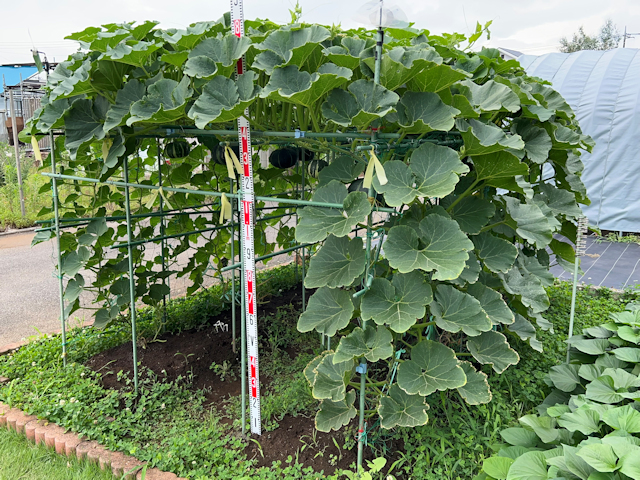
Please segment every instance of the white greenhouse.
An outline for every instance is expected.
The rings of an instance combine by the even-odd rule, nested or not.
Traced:
[[[591,224],[601,229],[622,232],[640,232],[640,50],[627,48],[607,51],[583,51],[569,54],[553,53],[540,56],[523,55],[518,59],[529,75],[539,77],[552,83],[574,110],[584,133],[589,135],[597,142],[592,154],[584,153],[582,157],[585,167],[582,177],[592,204],[583,208]]]

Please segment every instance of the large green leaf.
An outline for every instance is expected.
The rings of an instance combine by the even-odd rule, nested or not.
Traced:
[[[345,399],[337,402],[326,399],[321,401],[320,406],[315,418],[315,425],[317,430],[323,432],[329,432],[332,430],[338,430],[345,425],[349,424],[352,419],[356,416],[357,412],[354,406],[356,395],[355,390],[350,390],[346,395]]]
[[[460,227],[465,233],[473,235],[479,234],[481,230],[495,214],[495,205],[488,201],[473,195],[465,197],[452,208],[450,213],[453,219],[459,223]],[[447,206],[443,202],[443,206]]]
[[[380,83],[386,88],[390,90],[395,90],[409,81],[418,75],[425,69],[434,67],[442,62],[442,58],[433,48],[409,47],[399,47],[394,48],[383,54],[380,63]],[[373,72],[375,68],[375,60],[373,57],[363,58],[364,65],[365,63]]]
[[[370,288],[364,295],[361,306],[363,320],[373,319],[379,325],[387,325],[394,331],[398,333],[404,333],[419,319],[425,317],[426,307],[433,299],[430,285],[425,283],[423,274],[415,271],[407,274],[395,274],[391,282],[382,278],[375,278]]]
[[[455,83],[469,77],[468,73],[445,64],[435,66],[431,68],[425,69],[408,81],[407,86],[411,91],[424,92],[432,92],[436,93],[447,89]]]
[[[577,203],[575,194],[569,191],[555,187],[556,186],[546,183],[541,183],[538,187],[540,191],[539,197],[550,209],[556,216],[563,215],[570,219],[575,218],[583,217],[582,211]]]
[[[624,405],[624,406],[611,409],[607,411],[603,414],[602,419],[605,423],[616,430],[626,432],[631,434],[636,433],[640,433],[640,413],[630,405]]]
[[[304,280],[306,288],[315,288],[326,286],[333,288],[350,285],[359,276],[365,271],[365,252],[363,248],[362,238],[336,237],[330,234],[321,249],[312,257],[307,274]]]
[[[216,74],[227,77],[235,71],[235,67],[238,59],[242,57],[252,44],[251,40],[247,36],[239,37],[230,33],[224,36],[206,38],[192,49],[189,54],[188,59],[184,67],[185,74],[197,78],[206,78],[211,77]]]
[[[411,349],[411,359],[400,364],[397,379],[399,387],[409,394],[426,396],[438,390],[442,391],[463,386],[466,382],[464,371],[457,361],[454,351],[439,342],[423,340]]]
[[[619,468],[617,464],[618,459],[610,445],[602,444],[589,444],[579,449],[577,454],[591,466],[600,472],[611,472],[615,471]]]
[[[477,281],[468,287],[467,292],[478,300],[481,306],[491,321],[493,325],[498,325],[502,324],[509,325],[514,322],[514,315],[503,299],[501,294]]]
[[[525,143],[525,151],[529,159],[538,164],[543,164],[548,159],[552,144],[551,138],[546,130],[533,124],[529,119],[517,119],[511,127],[512,132],[520,135]]]
[[[459,291],[453,286],[441,284],[437,288],[435,294],[435,298],[431,305],[431,312],[434,316],[438,327],[452,333],[461,331],[470,336],[477,336],[492,329],[492,322],[482,308],[479,301],[469,294]]]
[[[338,157],[327,166],[321,170],[318,177],[320,186],[335,180],[346,184],[351,182],[359,176],[364,170],[367,165],[363,162],[359,162],[350,156],[343,155]]]
[[[346,327],[350,321],[354,308],[349,292],[342,290],[333,289],[326,287],[322,287],[315,292],[310,298],[307,308],[300,317],[298,323],[298,331],[305,332],[315,330],[331,337],[338,331]]]
[[[383,396],[380,401],[380,406],[378,410],[381,420],[381,426],[386,429],[390,429],[396,426],[409,427],[413,427],[426,424],[428,420],[428,416],[426,410],[430,407],[425,402],[425,397],[418,395],[409,395],[396,385],[392,385],[387,396]]]
[[[460,229],[458,223],[453,220],[434,214],[426,217],[419,223],[419,235],[413,228],[406,226],[396,226],[390,229],[387,240],[384,244],[385,254],[391,266],[398,269],[402,273],[408,273],[414,270],[434,271],[433,278],[439,280],[455,279],[461,274],[468,258],[467,252],[473,248],[473,244]]]
[[[130,109],[131,117],[126,121],[127,125],[131,125],[137,122],[142,122],[165,123],[171,124],[185,116],[185,108],[187,100],[191,97],[193,91],[190,86],[190,81],[188,77],[184,77],[180,82],[167,78],[163,78],[148,86],[146,95],[140,100],[132,104]]]
[[[205,128],[208,123],[213,122],[219,123],[232,121],[241,116],[246,108],[257,98],[261,91],[260,87],[254,83],[257,77],[256,72],[248,72],[238,76],[235,81],[222,76],[216,76],[204,86],[201,94],[190,109],[188,113],[189,118],[193,119],[198,128]]]
[[[292,65],[275,69],[268,83],[262,91],[261,97],[299,104],[304,106],[311,107],[328,92],[338,87],[349,80],[352,75],[352,70],[329,63],[321,66],[318,71],[311,74],[305,71],[300,71],[297,65]]]
[[[576,365],[564,364],[551,367],[549,374],[549,378],[555,387],[565,392],[570,393],[574,391],[576,387],[580,385],[581,381],[578,373],[580,366]]]
[[[407,92],[403,96],[397,106],[398,123],[407,133],[416,134],[427,133],[433,131],[449,131],[454,125],[456,116],[461,112],[457,109],[449,106],[444,103],[437,94],[430,92]]]
[[[469,156],[484,155],[509,149],[520,150],[524,149],[524,143],[519,135],[508,135],[501,129],[493,124],[487,124],[474,119],[463,120],[459,119],[456,122],[456,128],[461,132],[464,142],[465,147],[464,154]]]
[[[324,356],[318,365],[314,370],[315,374],[315,380],[312,391],[314,399],[328,399],[334,402],[338,402],[345,399],[346,393],[346,385],[353,374],[355,365],[352,360],[336,363],[333,360],[335,353],[331,352]]]
[[[619,359],[626,362],[635,363],[640,363],[640,348],[624,347],[614,349],[612,353]]]
[[[355,71],[360,65],[360,55],[366,48],[370,47],[373,43],[371,39],[362,39],[346,36],[341,39],[341,45],[335,45],[324,49],[323,54],[328,57],[329,60],[337,65],[348,68]]]
[[[492,478],[498,480],[505,480],[507,477],[510,468],[514,461],[514,459],[505,457],[490,457],[483,461],[482,471],[484,472]]]
[[[473,240],[478,257],[482,260],[487,268],[494,273],[507,273],[513,266],[518,253],[517,249],[512,243],[486,232],[473,237]]]
[[[519,356],[509,345],[504,335],[495,331],[487,331],[478,336],[470,338],[467,342],[467,347],[475,359],[482,364],[491,364],[497,373],[502,373],[511,365],[517,364],[519,360]]]
[[[326,119],[343,126],[354,126],[365,128],[374,120],[383,117],[393,110],[399,99],[397,94],[375,83],[362,79],[349,84],[348,91],[336,89],[331,92],[322,106],[322,114]]]
[[[319,44],[328,38],[332,34],[325,28],[318,25],[302,28],[296,28],[284,27],[271,33],[263,42],[254,44],[254,47],[263,52],[256,56],[252,67],[262,70],[271,75],[275,67],[289,65],[296,65],[301,68],[307,60],[316,50],[320,48]]]
[[[537,435],[533,431],[518,427],[511,427],[500,431],[500,435],[504,441],[511,445],[529,448],[535,447],[539,442]]]
[[[424,143],[412,153],[409,166],[399,161],[393,161],[385,163],[385,170],[388,180],[385,185],[381,185],[376,175],[373,184],[376,191],[384,194],[385,200],[390,206],[399,206],[410,203],[417,197],[433,197],[442,198],[452,192],[459,180],[459,176],[468,172],[469,168],[461,162],[455,150],[430,143]]]
[[[544,287],[540,279],[535,275],[517,265],[516,265],[505,274],[498,274],[506,291],[511,294],[520,296],[521,302],[526,306],[532,309],[532,313],[539,313],[545,311],[550,305],[548,296]]]
[[[155,53],[158,49],[162,48],[161,44],[143,41],[128,40],[128,41],[119,43],[113,47],[107,47],[104,58],[117,62],[139,67],[143,67]]]
[[[107,132],[118,126],[124,125],[130,114],[131,105],[143,99],[145,92],[145,85],[134,78],[126,83],[124,87],[117,92],[115,104],[112,104],[106,114],[106,119],[104,125],[104,131]]]
[[[348,335],[342,338],[334,356],[333,361],[337,363],[349,360],[357,359],[363,356],[371,362],[376,362],[381,359],[385,359],[393,356],[393,348],[392,344],[393,338],[390,332],[383,326],[377,326],[367,325],[365,329],[357,327]]]
[[[515,460],[511,466],[506,480],[547,480],[547,464],[544,452],[532,451],[524,454]]]
[[[461,367],[462,367],[467,378],[467,383],[463,386],[457,389],[464,400],[470,405],[476,405],[489,403],[491,401],[492,397],[486,374],[475,369],[471,363],[467,362],[460,362]]]
[[[371,210],[371,205],[367,199],[367,194],[359,191],[348,193],[346,186],[335,180],[318,188],[312,198],[313,202],[343,204],[343,209],[309,206],[298,211],[300,220],[295,233],[297,241],[305,243],[314,243],[325,239],[330,234],[340,237],[348,235],[356,224],[364,221]]]
[[[540,416],[533,414],[529,415],[526,415],[518,419],[519,423],[524,426],[532,428],[541,441],[545,443],[550,443],[558,439],[559,431],[556,427],[557,419],[546,416]]]
[[[509,87],[496,82],[494,80],[490,80],[481,85],[477,84],[470,80],[466,80],[459,83],[457,87],[470,101],[470,103],[480,111],[505,111],[513,113],[520,109],[520,99]]]
[[[586,408],[579,408],[575,412],[562,414],[558,419],[558,425],[572,432],[579,431],[584,435],[590,435],[600,430],[600,416],[598,412],[594,410]]]
[[[521,162],[514,154],[508,151],[493,152],[495,153],[473,156],[474,167],[478,180],[485,180],[486,184],[500,187],[509,186],[504,184],[504,180],[512,180],[515,176],[528,174],[529,170],[526,164]]]
[[[515,224],[517,234],[538,248],[543,248],[549,244],[553,237],[554,229],[550,224],[546,217],[538,205],[522,203],[519,199],[507,196],[503,197],[509,215]]]
[[[105,136],[103,128],[103,124],[108,106],[107,100],[102,97],[96,97],[94,101],[88,100],[79,100],[74,102],[69,112],[65,118],[65,145],[70,153],[71,159],[75,159],[78,149],[83,145],[94,140],[102,140]]]
[[[64,300],[67,302],[74,302],[79,296],[84,289],[85,281],[83,276],[77,273],[67,284],[64,294]]]

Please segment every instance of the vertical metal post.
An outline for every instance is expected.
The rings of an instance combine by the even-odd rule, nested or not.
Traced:
[[[301,248],[302,262],[301,266],[302,286],[302,311],[304,312],[306,308],[306,297],[305,278],[306,274],[305,269],[306,269],[305,260],[306,260],[305,247]],[[305,149],[303,148],[298,152],[301,152],[301,166],[302,170],[301,177],[301,199],[305,201],[305,175],[306,171],[305,158]]]
[[[129,279],[130,297],[130,309],[132,332],[133,364],[134,368],[134,384],[136,396],[138,393],[138,376],[137,353],[136,311],[135,304],[135,284],[133,264],[133,247],[130,245],[133,240],[131,221],[130,200],[129,187],[125,187],[125,201],[127,226],[128,258]],[[124,158],[124,182],[129,184],[129,168],[128,157]]]
[[[20,154],[15,107],[14,102],[13,90],[9,90],[10,111],[12,119],[12,133],[13,139],[17,173],[17,178],[19,189],[20,205],[22,218],[26,216],[25,209],[25,204],[21,170],[20,159]]]
[[[54,176],[52,179],[52,194],[54,210],[54,216],[56,239],[57,261],[57,271],[59,291],[60,301],[60,314],[62,333],[62,350],[63,366],[66,366],[67,361],[66,338],[66,319],[64,301],[64,292],[62,266],[60,242],[60,228],[58,202],[57,180]],[[51,147],[50,151],[51,167],[52,173],[56,174],[55,151],[55,146],[53,133],[51,131],[50,136]]]
[[[585,254],[586,246],[586,239],[585,237],[588,226],[588,217],[582,217],[578,219],[574,266],[574,275],[572,292],[569,329],[567,336],[567,342],[569,342],[573,334],[575,311],[575,307],[577,292],[578,274],[580,261],[580,257]],[[570,344],[568,343],[567,347],[566,362],[570,363]]]
[[[234,354],[237,353],[236,340],[236,274],[234,268],[231,272],[232,276],[232,299],[231,303],[232,313],[232,350]],[[235,264],[235,229],[234,222],[236,209],[232,207],[231,228],[231,265]],[[230,193],[233,193],[234,179],[230,179]],[[235,198],[231,198],[231,202],[234,207],[237,203]],[[238,217],[238,223],[240,223],[240,219]]]
[[[163,285],[167,287],[167,278],[163,275],[166,271],[166,246],[165,229],[166,231],[165,222],[165,218],[163,214],[163,206],[164,200],[161,194],[159,197],[159,212],[161,213],[160,220],[160,233],[162,238],[161,243],[162,266],[163,278]],[[159,182],[159,186],[162,187],[162,162],[160,144],[159,138],[157,141],[158,168]],[[166,295],[163,296],[162,332],[166,331],[167,314],[166,311]]]

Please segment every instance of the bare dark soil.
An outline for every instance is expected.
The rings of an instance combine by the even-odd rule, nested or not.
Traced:
[[[138,349],[138,360],[142,366],[150,369],[161,378],[174,380],[181,376],[192,378],[192,388],[203,390],[208,402],[223,411],[225,401],[241,394],[241,382],[239,376],[222,380],[210,367],[214,361],[218,365],[228,362],[235,372],[239,372],[240,356],[239,309],[238,310],[237,354],[232,350],[231,312],[226,312],[214,318],[204,328],[173,334],[160,335],[155,341],[148,339],[142,341]],[[327,434],[315,431],[314,418],[285,416],[279,423],[278,428],[259,437],[254,436],[258,443],[249,441],[244,451],[249,459],[256,459],[259,466],[271,466],[273,461],[281,461],[284,467],[289,456],[306,467],[311,466],[316,472],[332,473],[337,468],[348,468],[357,459],[357,448],[344,450],[345,437],[343,431]],[[131,343],[127,343],[98,354],[87,361],[87,366],[102,373],[102,383],[106,388],[119,389],[125,388],[124,382],[118,381],[117,372],[131,372],[133,368]],[[301,307],[301,288],[284,291],[281,296],[270,298],[268,303],[259,306],[261,321],[282,307],[292,305]],[[288,355],[292,358],[300,352],[290,347],[279,351],[279,355]],[[260,379],[263,392],[275,379],[267,378],[263,375]],[[365,458],[370,459],[374,457],[369,449],[365,449]],[[400,445],[389,445],[393,451]],[[221,323],[229,328],[220,328]],[[334,442],[335,438],[340,450]]]

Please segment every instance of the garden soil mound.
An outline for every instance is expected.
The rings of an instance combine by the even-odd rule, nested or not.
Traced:
[[[231,315],[230,310],[210,320],[199,329],[173,334],[160,335],[157,339],[141,339],[138,350],[138,361],[161,378],[172,380],[182,377],[191,380],[192,388],[204,390],[208,402],[222,411],[227,400],[241,394],[241,378],[229,378],[224,381],[210,368],[213,362],[221,366],[226,360],[238,373],[240,361],[239,308],[237,315],[238,326],[237,353],[232,350]],[[356,459],[358,449],[344,450],[345,437],[343,431],[327,434],[315,431],[313,418],[285,416],[282,420],[278,420],[279,428],[255,438],[260,443],[250,442],[244,450],[249,459],[255,459],[259,466],[271,466],[273,461],[281,461],[284,467],[289,456],[306,466],[311,466],[318,472],[332,473],[337,468],[348,468]],[[125,388],[125,382],[118,380],[118,372],[133,372],[132,345],[127,343],[96,355],[87,361],[87,366],[101,373],[103,387],[117,389]],[[282,306],[295,305],[301,307],[301,287],[284,292],[258,307],[261,317],[273,314]],[[261,385],[263,389],[269,388],[272,379],[261,376]],[[293,357],[297,352],[286,348],[282,353]],[[366,448],[365,458],[371,459],[375,456]],[[400,446],[388,444],[387,447],[394,451]],[[228,329],[220,328],[219,324],[228,325]],[[351,427],[350,432],[355,433],[356,429]],[[337,449],[334,439],[341,448]]]

